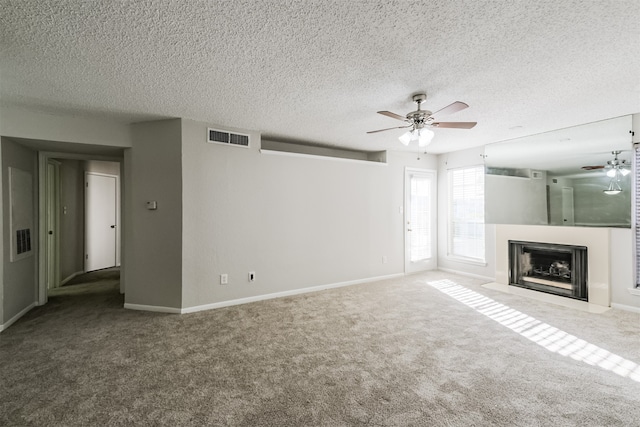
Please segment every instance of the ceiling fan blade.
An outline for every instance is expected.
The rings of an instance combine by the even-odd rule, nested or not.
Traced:
[[[394,129],[399,129],[411,127],[413,125],[409,125],[407,126],[403,126],[388,128],[378,130],[370,131],[366,132],[369,134],[374,133],[381,132]]]
[[[407,121],[407,118],[405,117],[389,111],[378,111],[377,113],[393,118],[399,120],[403,121]]]
[[[439,110],[434,113],[432,113],[432,117],[433,116],[437,114],[451,114],[460,111],[469,107],[468,104],[467,104],[463,102],[457,101]]]
[[[582,166],[581,168],[585,170],[593,170],[602,169],[606,167],[602,165],[598,165],[596,166]]]
[[[443,128],[466,129],[470,129],[474,127],[477,123],[478,122],[435,122],[431,124],[431,125],[435,127]]]

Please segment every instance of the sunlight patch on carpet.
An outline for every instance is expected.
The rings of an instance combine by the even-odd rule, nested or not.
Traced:
[[[640,383],[640,366],[634,362],[628,360],[543,322],[460,285],[450,280],[449,279],[427,282],[433,287],[504,326],[514,331],[550,351],[615,373]]]

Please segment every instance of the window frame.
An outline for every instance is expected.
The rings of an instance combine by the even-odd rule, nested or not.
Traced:
[[[485,167],[481,164],[447,169],[447,189],[448,193],[447,208],[447,258],[459,262],[483,266],[487,266],[486,257],[486,226],[484,214],[484,181]],[[458,172],[462,172],[469,169],[477,169],[482,177],[482,237],[482,258],[464,255],[464,254],[455,253],[453,244],[454,234],[454,217],[453,213],[454,205],[454,173]],[[480,224],[476,222],[475,224]]]

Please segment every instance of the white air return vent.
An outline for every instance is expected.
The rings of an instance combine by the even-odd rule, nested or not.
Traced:
[[[249,147],[249,135],[244,134],[234,133],[228,131],[216,129],[208,128],[208,133],[207,140],[209,143],[213,143],[229,145],[236,146],[245,147],[245,148]]]

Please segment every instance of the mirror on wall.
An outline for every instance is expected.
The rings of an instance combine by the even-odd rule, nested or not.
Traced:
[[[631,227],[631,172],[632,145],[631,140],[632,116],[624,116],[578,126],[491,144],[485,146],[485,223],[599,227]]]

